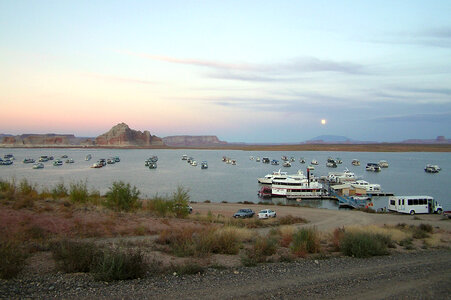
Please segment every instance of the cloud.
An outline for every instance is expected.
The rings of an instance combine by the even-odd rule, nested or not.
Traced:
[[[228,63],[224,62],[198,59],[190,59],[156,55],[129,52],[118,52],[124,54],[160,61],[178,64],[189,65],[208,68],[217,71],[218,73],[209,74],[208,77],[250,81],[271,81],[280,80],[273,76],[279,76],[283,77],[288,75],[321,72],[332,72],[350,74],[367,74],[364,66],[356,63],[341,61],[325,60],[313,57],[300,57],[291,59],[287,61],[275,63],[262,63],[258,64],[252,63]]]
[[[440,123],[442,122],[451,123],[451,112],[444,112],[442,113],[431,113],[415,114],[411,114],[391,116],[380,117],[369,119],[373,121],[394,122],[425,122]]]
[[[372,39],[371,42],[389,44],[394,44],[417,45],[429,47],[451,48],[451,27],[441,27],[439,28],[432,28],[414,31],[402,32],[398,32],[386,34],[382,37]]]

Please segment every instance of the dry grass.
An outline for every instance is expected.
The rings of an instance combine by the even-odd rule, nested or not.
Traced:
[[[371,234],[379,234],[390,237],[391,240],[397,243],[401,242],[401,241],[412,237],[411,233],[399,229],[394,227],[384,226],[386,227],[381,227],[373,225],[369,225],[367,226],[347,226],[345,229],[346,232],[359,232]]]

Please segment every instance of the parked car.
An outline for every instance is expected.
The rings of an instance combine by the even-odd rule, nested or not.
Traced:
[[[263,209],[265,210],[261,210],[258,214],[258,217],[259,219],[274,218],[276,217],[276,212],[270,209]]]
[[[254,215],[255,214],[253,210],[251,209],[240,209],[232,216],[235,218],[252,218]]]
[[[176,204],[174,208],[175,213],[176,211],[180,211],[185,210],[190,214],[192,213],[193,209],[191,206],[187,205],[188,206],[183,206],[179,204]]]

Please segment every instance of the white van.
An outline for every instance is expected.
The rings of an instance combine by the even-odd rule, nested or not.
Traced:
[[[442,206],[435,201],[433,197],[427,196],[394,196],[389,198],[388,203],[388,210],[403,213],[409,214],[413,215],[417,213],[436,213],[441,214],[443,210]]]

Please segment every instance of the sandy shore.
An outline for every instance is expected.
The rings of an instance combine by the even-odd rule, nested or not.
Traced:
[[[304,207],[252,205],[228,203],[191,203],[194,213],[207,214],[210,210],[214,215],[219,214],[226,216],[232,216],[239,208],[250,208],[257,213],[262,209],[269,208],[276,211],[278,217],[289,215],[300,217],[307,219],[309,223],[301,226],[314,226],[321,231],[327,231],[332,230],[338,227],[356,225],[395,225],[399,223],[405,223],[411,225],[418,225],[422,223],[427,223],[437,228],[437,227],[447,231],[451,231],[451,219],[447,219],[440,215],[432,214],[419,214],[415,216],[393,213],[366,213],[361,211],[349,210],[338,210],[311,208]]]

